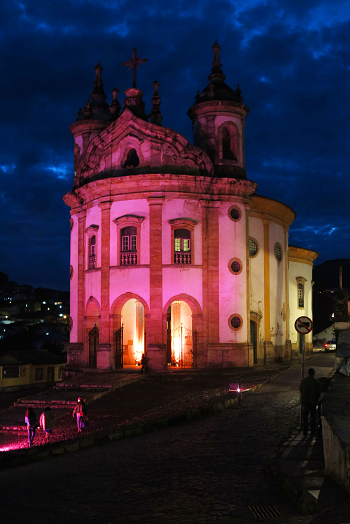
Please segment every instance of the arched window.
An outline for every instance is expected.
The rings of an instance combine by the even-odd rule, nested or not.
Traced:
[[[298,285],[298,307],[300,308],[304,308],[304,284],[299,282]]]
[[[121,229],[121,265],[126,265],[124,264],[133,265],[137,264],[137,228],[133,226],[128,226]]]
[[[89,269],[97,267],[96,266],[96,236],[94,235],[92,235],[89,240]]]
[[[300,309],[304,309],[305,305],[305,284],[306,280],[303,276],[298,276],[297,278],[296,276],[297,286],[297,307]]]
[[[126,159],[124,163],[123,165],[122,163],[122,168],[135,168],[139,166],[140,161],[136,151],[134,148],[133,148],[128,151]]]
[[[191,264],[191,232],[186,229],[174,229],[174,264]]]
[[[233,144],[232,144],[230,132],[228,128],[224,127],[222,131],[222,142],[223,160],[233,160],[237,161],[237,158],[233,150]]]

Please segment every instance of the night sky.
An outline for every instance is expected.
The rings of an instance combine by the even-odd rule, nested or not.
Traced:
[[[350,257],[349,184],[350,2],[342,0],[275,0],[197,0],[147,1],[79,0],[3,0],[0,5],[1,76],[0,221],[0,269],[16,282],[65,290],[69,290],[69,208],[62,202],[62,196],[71,189],[73,181],[73,138],[68,128],[91,93],[95,74],[93,68],[99,60],[104,69],[102,76],[108,104],[112,99],[111,90],[116,86],[120,91],[119,99],[122,104],[124,90],[132,86],[132,74],[121,64],[131,57],[133,48],[149,61],[138,69],[138,87],[145,92],[146,112],[150,113],[154,79],[159,81],[164,126],[174,129],[192,142],[191,122],[186,112],[195,101],[196,93],[207,85],[213,57],[211,46],[216,39],[221,46],[220,56],[227,84],[235,89],[240,84],[244,103],[251,109],[246,121],[246,166],[249,179],[258,183],[258,193],[281,201],[296,210],[297,218],[290,230],[290,243],[319,251],[317,264],[331,258]]]

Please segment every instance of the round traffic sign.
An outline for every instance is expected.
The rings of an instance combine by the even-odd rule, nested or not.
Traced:
[[[304,316],[300,316],[302,317],[297,318],[295,322],[295,328],[298,333],[303,334],[307,334],[311,332],[313,328],[313,324],[312,320],[308,317]]]

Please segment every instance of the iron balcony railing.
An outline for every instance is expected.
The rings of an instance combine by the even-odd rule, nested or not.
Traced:
[[[96,256],[94,255],[90,255],[89,258],[89,269],[95,268],[96,266]]]

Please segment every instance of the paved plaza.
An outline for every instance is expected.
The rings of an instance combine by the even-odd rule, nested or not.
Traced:
[[[310,523],[313,518],[298,514],[293,504],[288,501],[270,476],[267,465],[272,454],[295,426],[299,412],[299,397],[300,367],[293,367],[242,400],[241,404],[215,415],[114,443],[0,472],[1,509],[4,522],[27,520],[40,524],[49,522],[118,523],[228,523],[232,524],[258,522],[291,523]],[[307,361],[306,368],[315,367],[317,376],[329,376],[334,369],[334,355],[318,354]],[[265,512],[266,516],[262,519],[257,518],[257,512]]]

